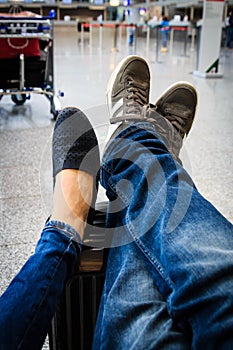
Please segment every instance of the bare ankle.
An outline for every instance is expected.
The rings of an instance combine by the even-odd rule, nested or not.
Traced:
[[[53,205],[53,211],[51,219],[56,220],[62,221],[69,224],[76,229],[82,238],[83,238],[84,231],[86,224],[88,214],[91,204],[93,193],[93,176],[83,171],[71,169],[65,169],[57,174],[56,179],[54,190]]]

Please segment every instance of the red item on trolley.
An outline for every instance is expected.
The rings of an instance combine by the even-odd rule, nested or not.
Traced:
[[[9,37],[7,38],[0,38],[0,58],[4,59],[11,58],[16,58],[23,54],[27,57],[31,57],[40,56],[40,47],[38,38],[17,38]],[[30,18],[34,17],[38,18],[42,17],[34,13],[29,11],[22,11],[24,12],[12,13],[0,13],[0,18],[8,18],[17,19],[17,17]]]
[[[39,40],[36,38],[0,38],[0,58],[16,58],[20,56],[20,54],[24,54],[26,58],[27,57],[35,57],[35,56],[39,57],[40,55],[40,49]]]

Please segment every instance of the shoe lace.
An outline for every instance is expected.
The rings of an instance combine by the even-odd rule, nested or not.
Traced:
[[[167,104],[165,104],[163,110],[163,114],[166,119],[170,121],[173,126],[179,133],[182,137],[182,139],[186,133],[187,135],[190,125],[191,121],[192,123],[192,118],[189,117],[192,115],[192,110],[179,104],[171,103]]]
[[[132,78],[128,78],[127,83],[127,88],[126,90],[127,92],[125,108],[125,112],[128,116],[128,114],[133,114],[137,115],[141,114],[142,110],[142,107],[148,103],[147,98],[148,100],[148,95],[147,88],[146,84],[135,82]]]

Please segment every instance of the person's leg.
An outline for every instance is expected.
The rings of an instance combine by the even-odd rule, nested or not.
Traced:
[[[167,308],[167,304],[158,291],[147,268],[142,254],[137,246],[134,242],[130,242],[131,238],[122,224],[122,215],[114,213],[116,208],[115,204],[110,202],[108,212],[113,212],[113,214],[107,217],[107,224],[117,226],[121,226],[120,235],[116,232],[113,243],[114,247],[110,249],[107,266],[105,279],[105,283],[98,315],[93,345],[92,350],[103,350],[114,349],[123,350],[127,349],[132,350],[151,350],[190,349],[190,340],[174,323],[168,313]],[[131,243],[124,244],[127,240]]]
[[[181,143],[178,139],[188,133],[192,124],[195,107],[194,91],[189,85],[183,87],[171,89],[169,93],[158,101],[155,108],[149,108],[138,116],[135,108],[135,119],[131,125],[123,124],[121,133],[114,139],[105,152],[101,174],[101,181],[110,200],[121,202],[122,224],[127,231],[128,235],[136,244],[144,257],[147,268],[160,292],[167,302],[169,313],[172,318],[184,331],[192,336],[192,347],[196,349],[231,349],[233,344],[233,300],[231,292],[233,288],[233,227],[210,203],[201,196],[190,177],[178,161],[174,160],[168,148],[177,160]],[[116,99],[114,87],[124,83],[126,87],[129,79],[134,93],[131,98],[139,106],[138,99],[140,83],[134,84],[133,74],[128,73],[133,70],[128,61],[116,77],[117,82],[109,91]],[[133,120],[133,111],[127,119],[127,109],[125,114],[119,117],[119,121],[123,120]],[[126,100],[130,100],[130,94],[126,94]],[[117,115],[111,121],[117,122]],[[144,122],[137,122],[140,117]]]
[[[227,47],[230,48],[231,48],[231,44],[233,36],[233,28],[229,27],[227,31]]]
[[[110,197],[118,196],[126,207],[123,223],[130,237],[134,240],[144,257],[148,268],[155,283],[164,298],[166,298],[170,315],[182,328],[186,332],[191,329],[193,336],[192,346],[200,349],[206,348],[231,349],[233,342],[233,300],[231,292],[233,288],[233,231],[232,226],[214,207],[199,194],[191,179],[179,163],[175,162],[151,126],[145,124],[143,129],[134,125],[120,134],[126,138],[121,143],[119,137],[107,154],[102,169],[101,181]]]
[[[148,270],[143,256],[124,225],[125,215],[124,204],[120,201],[116,200],[115,194],[108,187],[107,194],[110,200],[106,222],[108,229],[107,236],[113,236],[109,255],[106,274],[104,290],[98,316],[93,346],[93,350],[102,349],[179,349],[190,349],[190,344],[188,335],[184,335],[170,317],[167,310],[167,304],[156,287]],[[141,101],[141,106],[148,102],[150,77],[148,68],[145,61],[137,56],[130,56],[118,65],[109,82],[108,88],[109,98],[108,97],[110,111],[113,104],[114,106],[114,114],[111,120],[118,121],[119,115],[123,114],[129,116],[134,117],[133,110],[134,112],[135,102],[129,99],[129,95],[134,99]],[[134,65],[134,72],[133,76],[137,81],[137,87],[142,87],[142,91],[137,91],[133,85],[133,79],[129,79],[132,83],[132,87],[122,79],[122,87],[117,87],[118,94],[115,93],[115,89],[111,87],[111,83],[117,76],[117,70],[123,71],[131,78],[131,64]],[[120,98],[126,99],[126,103],[122,109],[119,104],[119,110],[116,109],[120,93]],[[129,92],[125,94],[124,89],[126,85]],[[137,112],[141,108],[136,101]],[[111,93],[115,98],[114,102],[111,97]],[[118,134],[120,128],[115,132]],[[138,76],[140,71],[141,76]]]
[[[167,48],[168,38],[168,31],[165,29],[163,32],[163,47],[166,48]]]
[[[71,275],[76,264],[82,241],[87,220],[90,216],[90,206],[95,202],[95,176],[99,169],[99,153],[96,136],[87,118],[78,110],[74,108],[66,108],[59,115],[55,125],[53,139],[53,173],[55,182],[53,199],[54,199],[52,216],[44,228],[34,254],[28,260],[1,297],[0,302],[0,350],[31,349],[41,349],[57,304],[66,282]]]
[[[57,221],[49,221],[44,228],[34,254],[28,260],[9,286],[0,299],[0,350],[31,349],[41,349],[50,325],[51,320],[55,312],[56,305],[61,295],[67,280],[71,275],[77,261],[77,250],[71,237],[74,233],[74,229],[68,225]],[[70,232],[70,237],[66,234]]]

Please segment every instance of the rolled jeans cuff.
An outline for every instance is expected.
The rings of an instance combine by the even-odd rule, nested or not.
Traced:
[[[45,224],[44,231],[45,231],[48,229],[54,228],[57,229],[67,237],[71,239],[79,249],[81,253],[82,247],[82,242],[81,238],[79,234],[73,227],[66,223],[60,221],[54,220],[50,220]]]

